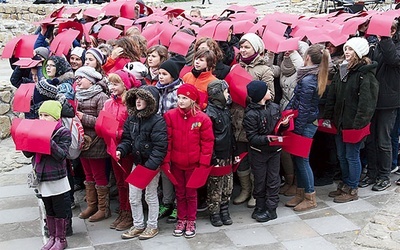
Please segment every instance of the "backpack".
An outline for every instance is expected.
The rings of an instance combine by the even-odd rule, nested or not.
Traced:
[[[79,118],[75,116],[76,117],[70,118],[66,117],[62,117],[62,123],[66,128],[70,130],[71,134],[71,145],[69,149],[69,154],[67,158],[68,159],[73,160],[79,157],[82,148],[84,143],[84,130],[81,122]]]

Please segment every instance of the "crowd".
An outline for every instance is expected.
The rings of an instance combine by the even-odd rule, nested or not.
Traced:
[[[389,175],[398,170],[397,163],[400,122],[400,48],[398,14],[380,15],[391,22],[384,33],[372,33],[376,13],[339,14],[308,18],[278,12],[259,19],[252,8],[235,6],[229,8],[220,16],[202,17],[199,10],[192,10],[189,16],[179,9],[152,9],[140,2],[131,7],[127,1],[115,8],[115,2],[104,8],[104,14],[89,9],[73,12],[63,7],[41,22],[33,49],[32,63],[22,65],[14,55],[9,59],[14,70],[10,82],[17,88],[26,83],[35,83],[29,112],[25,112],[25,118],[58,122],[51,136],[50,155],[24,151],[25,156],[32,157],[32,164],[39,180],[38,190],[45,205],[49,242],[41,249],[63,249],[67,247],[66,236],[72,234],[72,211],[75,206],[73,192],[83,183],[87,208],[79,214],[79,218],[95,222],[111,217],[109,202],[111,179],[115,179],[119,203],[118,216],[109,227],[122,232],[121,239],[150,239],[158,234],[158,220],[167,217],[167,223],[176,223],[172,236],[191,238],[196,235],[196,215],[198,210],[208,209],[211,224],[216,227],[233,224],[228,206],[246,203],[254,210],[250,216],[260,223],[276,219],[279,194],[293,197],[285,205],[297,211],[305,211],[317,207],[315,186],[327,185],[338,179],[337,189],[329,193],[334,202],[345,203],[358,199],[358,189],[372,185],[372,191],[382,191],[391,186]],[[71,157],[70,150],[75,132],[63,125],[64,118],[75,119],[83,126],[84,137],[79,157]],[[103,112],[110,114],[118,123],[111,133],[112,141],[104,132],[109,124],[100,124],[99,118]],[[234,179],[240,183],[241,193],[231,201]],[[312,142],[309,148],[300,142]],[[367,173],[360,181],[363,170]]]

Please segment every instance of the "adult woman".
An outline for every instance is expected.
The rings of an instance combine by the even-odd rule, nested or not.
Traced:
[[[75,47],[71,52],[71,54],[69,60],[71,66],[73,71],[75,71],[80,67],[84,65],[85,60],[85,56],[86,50],[81,47]]]
[[[147,85],[155,85],[158,81],[159,67],[162,63],[168,59],[168,51],[166,47],[162,45],[157,45],[150,47],[147,51],[147,58],[146,63],[145,63],[149,70],[149,72],[145,78]]]
[[[369,51],[369,45],[366,39],[357,37],[348,40],[344,46],[345,61],[340,65],[340,69],[335,75],[331,84],[328,94],[327,102],[325,108],[324,118],[332,120],[339,132],[336,136],[337,153],[342,173],[342,182],[339,183],[337,190],[329,193],[329,197],[334,197],[334,202],[343,203],[358,199],[358,184],[362,169],[360,159],[360,148],[363,140],[353,143],[344,142],[342,134],[343,130],[353,129],[358,130],[363,128],[369,124],[375,111],[378,95],[379,84],[375,77],[376,62],[372,63],[370,59],[366,56]]]
[[[71,66],[65,58],[57,56],[51,56],[45,63],[43,69],[43,74],[46,79],[52,79],[57,78],[59,82],[57,85],[58,93],[64,95],[66,99],[70,100],[74,100],[74,91],[72,87],[74,76]]]
[[[108,197],[109,193],[108,180],[106,174],[106,159],[108,156],[105,143],[101,138],[97,136],[94,127],[97,118],[105,103],[108,98],[101,87],[96,83],[102,79],[102,75],[93,68],[88,66],[83,66],[76,71],[76,77],[77,91],[76,98],[78,103],[76,115],[81,121],[84,128],[85,136],[85,144],[86,150],[82,151],[80,157],[86,178],[85,184],[86,192],[86,199],[88,207],[79,214],[79,218],[84,219],[89,218],[89,222],[96,222],[107,218],[111,216],[109,208],[109,201]]]

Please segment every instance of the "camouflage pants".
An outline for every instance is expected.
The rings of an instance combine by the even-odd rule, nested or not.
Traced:
[[[228,204],[232,193],[233,187],[233,173],[227,175],[221,176],[209,176],[207,183],[207,202],[209,211],[211,214],[220,213],[220,206],[224,204]]]

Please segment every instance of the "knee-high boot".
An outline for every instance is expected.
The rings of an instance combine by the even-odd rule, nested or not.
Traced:
[[[55,217],[53,216],[46,216],[46,222],[48,229],[49,239],[47,243],[40,249],[43,250],[48,250],[54,245],[55,239],[56,230],[55,223]]]
[[[67,245],[66,235],[66,231],[67,219],[63,218],[55,218],[55,226],[56,228],[55,241],[53,245],[49,250],[62,250],[66,248],[68,244]]]
[[[109,200],[109,187],[107,186],[96,186],[97,195],[98,199],[98,211],[93,215],[89,217],[89,221],[92,222],[96,222],[110,217],[111,215]]]
[[[84,219],[86,219],[97,212],[97,193],[95,187],[95,183],[93,182],[85,182],[86,197],[87,207],[86,209],[79,214],[79,218]]]

